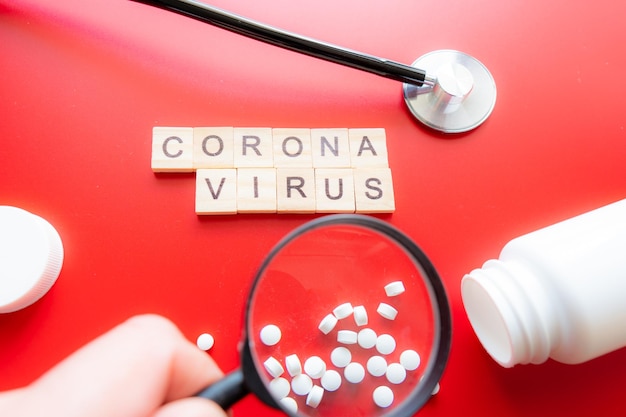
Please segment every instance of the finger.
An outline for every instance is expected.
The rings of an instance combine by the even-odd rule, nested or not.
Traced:
[[[159,316],[147,315],[132,318],[85,346],[58,365],[33,384],[31,388],[44,398],[42,409],[52,409],[67,417],[100,416],[134,417],[150,415],[166,402],[192,395],[223,375],[211,358],[187,340],[171,322]]]
[[[225,411],[215,403],[206,399],[197,397],[188,398],[177,400],[164,405],[152,417],[228,417]]]

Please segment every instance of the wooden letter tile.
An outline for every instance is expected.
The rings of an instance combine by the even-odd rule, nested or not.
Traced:
[[[277,209],[276,182],[276,169],[270,168],[239,168],[237,174],[237,211],[240,213],[274,213]]]
[[[153,127],[151,168],[155,172],[189,172],[193,171],[193,129],[190,127]]]
[[[237,169],[198,169],[196,172],[196,192],[195,209],[197,214],[233,214],[237,213]]]
[[[311,129],[311,140],[313,156],[313,166],[316,168],[336,168],[351,167],[351,160],[348,133],[348,129],[344,128],[338,128],[334,129]]]
[[[315,177],[313,168],[277,168],[277,211],[285,213],[314,213],[316,208],[315,197]]]
[[[354,172],[356,204],[356,213],[391,212],[395,211],[395,203],[393,185],[391,171],[389,168],[376,168],[372,169],[355,169]]]
[[[273,128],[273,135],[274,161],[274,167],[279,168],[287,167],[294,168],[308,168],[312,167],[311,146],[311,142],[310,129],[305,128],[301,129]]]
[[[349,129],[349,134],[351,158],[351,166],[355,168],[381,168],[388,167],[388,164],[385,129],[381,128],[371,128],[369,129]]]
[[[193,129],[193,141],[194,169],[205,168],[234,168],[234,150],[233,127],[197,127]]]
[[[273,167],[273,149],[272,128],[234,128],[234,159],[235,167]]]
[[[315,169],[316,196],[316,212],[323,213],[351,213],[355,212],[355,205],[354,182],[353,169],[347,168],[340,168],[336,169]]]

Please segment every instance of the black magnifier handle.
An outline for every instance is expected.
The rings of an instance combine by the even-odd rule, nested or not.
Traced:
[[[387,78],[418,86],[428,85],[432,87],[435,83],[435,79],[427,75],[425,71],[400,63],[366,54],[310,38],[302,36],[249,19],[194,0],[133,0],[178,13],[245,36],[293,51],[378,75]]]
[[[242,369],[238,369],[231,372],[219,380],[196,394],[195,396],[202,397],[214,401],[225,410],[231,408],[234,404],[247,395],[249,391],[244,381],[244,375]]]

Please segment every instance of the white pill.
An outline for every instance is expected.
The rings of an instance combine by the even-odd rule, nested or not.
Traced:
[[[394,351],[396,347],[396,343],[394,338],[388,334],[384,334],[377,337],[376,348],[378,352],[384,355],[388,355]]]
[[[285,397],[280,400],[281,405],[283,409],[293,414],[297,414],[298,406],[296,400],[290,397]]]
[[[399,384],[403,382],[406,378],[406,369],[399,363],[392,363],[388,365],[386,373],[386,377],[389,382],[393,384]]]
[[[272,377],[277,378],[284,373],[284,369],[278,360],[273,357],[269,357],[264,363],[264,366],[267,371]]]
[[[339,330],[337,336],[337,340],[339,343],[346,344],[356,344],[358,339],[358,335],[355,331],[345,330]]]
[[[377,312],[383,317],[389,320],[393,320],[397,317],[398,312],[395,308],[388,304],[384,303],[380,303],[377,309]]]
[[[438,394],[440,390],[440,385],[441,384],[437,383],[431,394],[432,396],[433,394],[433,396]]]
[[[347,381],[353,383],[359,383],[364,380],[365,375],[365,371],[364,367],[360,364],[356,362],[352,362],[344,368],[344,376]]]
[[[313,387],[313,383],[311,379],[308,375],[304,374],[299,374],[292,379],[291,383],[291,387],[293,392],[298,395],[307,395]]]
[[[393,391],[389,387],[385,386],[379,386],[374,390],[373,395],[373,399],[376,405],[382,408],[387,408],[393,403],[394,397]]]
[[[300,360],[296,354],[292,354],[285,357],[285,364],[289,375],[293,377],[302,373],[302,368]]]
[[[304,366],[304,370],[307,375],[314,379],[320,379],[326,371],[326,365],[324,361],[318,356],[311,356],[305,361]]]
[[[367,312],[364,306],[360,305],[361,306],[355,306],[353,309],[353,313],[355,322],[357,326],[363,326],[368,324],[368,317]]]
[[[333,314],[335,315],[337,319],[343,319],[349,316],[353,313],[353,308],[350,302],[344,303],[338,306],[333,310]]]
[[[421,362],[420,355],[416,351],[412,350],[406,350],[401,353],[400,358],[400,362],[405,369],[409,371],[412,371],[418,368]]]
[[[329,314],[323,318],[318,327],[321,332],[325,334],[329,333],[333,330],[336,325],[338,321],[336,317],[332,314]]]
[[[269,389],[276,399],[281,399],[285,397],[289,394],[291,389],[290,387],[290,383],[286,378],[280,377],[272,380],[269,384]]]
[[[319,405],[323,397],[324,391],[325,390],[321,387],[316,385],[312,387],[312,388],[307,396],[306,401],[306,405],[311,406],[309,407],[315,408]]]
[[[202,333],[204,334],[199,335],[196,342],[197,346],[202,350],[207,351],[211,349],[214,345],[214,337],[211,335],[207,333]]]
[[[280,340],[282,335],[280,328],[275,325],[271,324],[263,327],[260,333],[260,338],[263,343],[267,346],[273,346],[277,344]]]
[[[403,282],[401,281],[395,281],[388,284],[384,287],[387,296],[391,297],[399,295],[406,291]]]
[[[359,346],[365,349],[369,349],[375,346],[377,341],[377,336],[374,330],[370,329],[369,327],[358,332],[357,338]]]
[[[329,370],[321,377],[321,384],[324,389],[328,391],[335,391],[341,386],[342,380],[341,376],[338,371],[333,370]]]
[[[344,347],[336,347],[331,353],[331,361],[336,367],[341,368],[345,367],[351,362],[352,358],[351,351]]]
[[[379,377],[386,374],[387,368],[387,361],[381,356],[373,356],[368,359],[366,366],[368,371],[372,376]]]

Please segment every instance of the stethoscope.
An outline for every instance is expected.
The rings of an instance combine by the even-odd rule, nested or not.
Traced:
[[[420,122],[433,129],[447,133],[457,133],[469,131],[481,125],[490,115],[494,107],[497,93],[494,79],[486,67],[474,57],[455,50],[439,50],[428,53],[417,59],[411,66],[390,60],[366,54],[278,29],[194,0],[136,0],[138,1],[178,13],[251,38],[290,50],[402,82],[404,99],[410,111]]]

